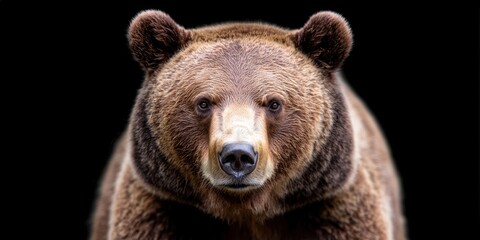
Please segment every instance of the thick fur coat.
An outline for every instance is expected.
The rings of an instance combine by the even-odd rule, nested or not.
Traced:
[[[387,145],[375,121],[362,102],[344,82],[338,71],[352,47],[352,34],[346,21],[336,13],[322,12],[313,15],[301,29],[289,30],[266,24],[252,23],[232,23],[185,30],[163,12],[151,10],[142,12],[131,22],[128,35],[131,51],[145,71],[145,81],[138,94],[128,128],[118,144],[104,176],[93,218],[91,238],[95,240],[106,239],[393,239],[405,239],[399,182]]]

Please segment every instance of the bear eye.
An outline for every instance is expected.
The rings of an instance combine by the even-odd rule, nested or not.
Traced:
[[[277,112],[281,109],[281,105],[280,101],[276,100],[272,100],[268,105],[268,110],[273,113]]]
[[[197,106],[198,110],[203,113],[204,113],[210,110],[211,103],[206,99],[202,99],[198,101]]]

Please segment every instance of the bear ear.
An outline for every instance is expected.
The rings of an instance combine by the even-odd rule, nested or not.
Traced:
[[[129,27],[128,34],[129,45],[134,57],[142,66],[146,71],[151,73],[163,63],[164,63],[186,44],[190,35],[184,28],[179,25],[168,15],[158,10],[148,10],[139,13],[132,21]]]
[[[332,71],[340,67],[345,59],[348,55],[352,47],[353,42],[352,35],[349,25],[343,17],[336,13],[327,11],[319,12],[310,17],[304,27],[298,30],[293,33],[293,40],[298,48],[312,59],[320,67],[327,70]]]

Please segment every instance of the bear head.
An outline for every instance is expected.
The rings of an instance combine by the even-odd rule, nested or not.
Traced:
[[[216,217],[232,221],[252,218],[265,219],[328,196],[344,186],[353,172],[351,127],[342,93],[334,72],[342,65],[352,46],[352,36],[346,21],[336,13],[320,12],[312,16],[301,29],[289,30],[267,24],[253,23],[231,23],[186,30],[161,11],[149,10],[138,14],[131,23],[128,33],[129,44],[134,57],[145,70],[145,80],[138,94],[130,125],[131,158],[136,173],[148,189],[162,198],[188,204]]]

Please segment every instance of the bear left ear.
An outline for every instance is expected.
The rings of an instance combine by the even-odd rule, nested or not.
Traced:
[[[312,59],[320,67],[327,70],[332,71],[340,67],[345,59],[348,55],[352,47],[353,42],[352,35],[349,25],[343,17],[336,13],[327,11],[314,14],[307,22],[304,27],[294,32],[292,36],[294,42],[298,48]]]
[[[168,15],[161,11],[155,10],[148,10],[140,13],[132,20],[128,32],[128,38],[131,51],[135,58],[143,67],[146,71],[150,73],[156,70],[160,65],[164,63],[185,45],[189,38],[189,32],[179,25]]]

